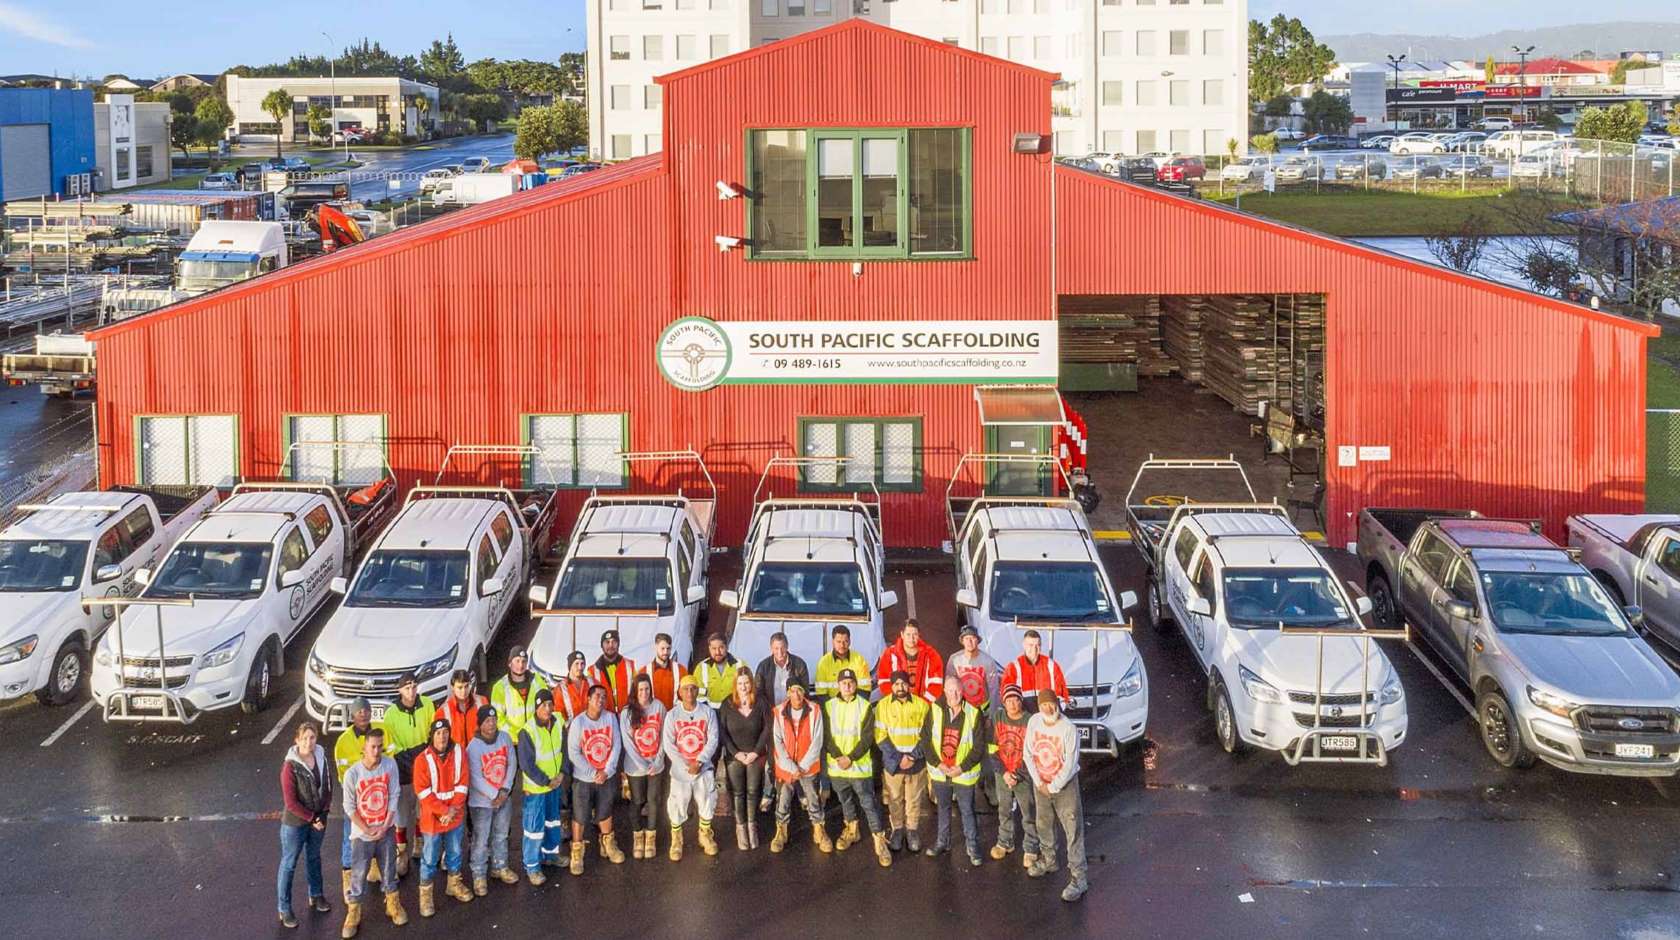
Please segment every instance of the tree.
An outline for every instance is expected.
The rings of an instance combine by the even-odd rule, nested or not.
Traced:
[[[325,138],[330,144],[334,128],[331,123],[332,111],[324,105],[312,104],[307,108],[306,117],[310,134],[317,138]]]
[[[467,74],[465,59],[450,33],[443,41],[433,40],[430,46],[421,53],[417,63],[420,76],[433,84],[462,91],[471,81]]]
[[[1628,70],[1637,65],[1643,67],[1643,60],[1637,61],[1624,59],[1617,62],[1612,68],[1610,75],[1610,85],[1622,85],[1626,83]]]
[[[1350,102],[1347,98],[1320,90],[1314,92],[1306,101],[1304,107],[1304,116],[1308,131],[1316,133],[1345,133],[1352,124],[1354,116]]]
[[[416,136],[420,136],[420,132],[425,128],[427,116],[431,108],[431,101],[429,96],[423,94],[414,97],[414,105],[417,116],[417,127],[413,129]]]
[[[1335,62],[1335,52],[1317,41],[1299,19],[1287,17],[1280,13],[1267,24],[1256,20],[1249,23],[1250,100],[1256,102],[1268,100],[1284,92],[1289,86],[1319,82]]]
[[[587,141],[587,119],[583,108],[574,102],[561,102],[554,105],[527,108],[520,114],[517,122],[514,149],[515,156],[520,159],[536,160],[548,154],[569,152]]]
[[[1668,132],[1671,136],[1680,137],[1680,98],[1671,103],[1670,118],[1667,128]]]
[[[1545,107],[1532,116],[1532,121],[1540,127],[1556,132],[1561,130],[1563,126],[1562,119],[1549,107]]]
[[[486,93],[463,96],[460,100],[460,114],[473,123],[480,132],[489,132],[493,123],[503,120],[509,115],[506,104],[499,95]]]
[[[1630,144],[1634,144],[1644,131],[1648,118],[1647,110],[1643,102],[1633,101],[1604,108],[1590,107],[1581,112],[1577,118],[1574,135],[1580,139],[1592,139]]]
[[[1263,134],[1252,137],[1250,143],[1254,150],[1264,154],[1275,154],[1278,149],[1278,142],[1275,134]]]
[[[1457,271],[1471,273],[1476,270],[1491,241],[1488,227],[1479,215],[1471,213],[1464,221],[1456,232],[1425,236],[1425,245],[1438,262]]]
[[[192,141],[208,150],[220,141],[234,121],[234,116],[231,109],[221,97],[212,94],[201,97],[194,111],[195,134]]]
[[[181,150],[183,157],[189,156],[188,147],[196,140],[197,134],[194,98],[182,91],[175,91],[163,97],[170,106],[170,130],[171,146]]]
[[[294,98],[282,88],[277,88],[270,91],[261,101],[260,107],[273,118],[276,125],[276,149],[277,157],[282,155],[281,145],[284,129],[285,117],[293,112]]]
[[[1295,98],[1287,93],[1281,93],[1266,100],[1263,109],[1263,114],[1268,117],[1289,117],[1293,112]]]

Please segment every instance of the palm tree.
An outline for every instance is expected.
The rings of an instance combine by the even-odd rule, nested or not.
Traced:
[[[425,120],[431,106],[431,101],[429,97],[423,94],[418,96],[414,100],[414,104],[417,114],[417,120],[416,137],[422,136],[419,132],[425,127]]]
[[[282,88],[276,88],[268,93],[261,101],[261,108],[273,118],[277,126],[276,135],[276,148],[277,158],[282,157],[281,147],[283,130],[285,117],[293,112],[294,101],[292,96]]]

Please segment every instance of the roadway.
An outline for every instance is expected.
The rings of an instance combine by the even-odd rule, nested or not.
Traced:
[[[514,134],[501,134],[444,139],[402,148],[360,148],[351,144],[349,151],[362,165],[352,170],[352,196],[365,201],[408,198],[419,191],[418,175],[427,170],[461,162],[469,157],[484,156],[494,164],[501,164],[513,159]],[[252,144],[234,148],[232,159],[237,163],[273,158],[273,145]],[[287,149],[286,153],[331,158],[321,172],[332,173],[331,165],[342,159],[346,148],[341,145],[330,152],[321,148],[302,150]],[[412,174],[412,178],[398,179],[396,187],[390,187],[384,179],[373,178],[373,174]]]
[[[1140,625],[1135,637],[1147,664],[1151,710],[1147,742],[1114,761],[1088,762],[1083,778],[1093,891],[1077,906],[1058,901],[1061,879],[1024,879],[1017,856],[972,871],[958,855],[935,860],[900,856],[891,870],[880,870],[864,850],[823,857],[810,846],[802,821],[786,854],[737,853],[730,838],[715,859],[692,851],[680,866],[661,859],[608,865],[592,855],[581,879],[562,874],[541,888],[492,886],[490,896],[465,906],[440,895],[438,918],[420,921],[412,885],[405,886],[409,938],[481,935],[547,937],[559,921],[586,923],[595,937],[636,937],[671,933],[757,935],[798,931],[824,936],[890,930],[896,935],[1172,937],[1393,936],[1418,937],[1680,937],[1675,891],[1673,783],[1574,776],[1546,768],[1503,772],[1485,756],[1460,695],[1437,680],[1431,657],[1397,644],[1388,647],[1408,694],[1411,732],[1386,767],[1287,766],[1273,754],[1227,757],[1216,747],[1197,666],[1181,640]],[[320,617],[292,648],[273,708],[257,716],[212,715],[191,726],[106,726],[86,703],[48,710],[26,701],[0,709],[0,759],[7,798],[0,814],[0,936],[36,935],[44,924],[71,936],[159,937],[272,934],[277,769],[299,711],[302,664]],[[888,613],[892,628],[913,612],[941,651],[955,648],[951,577],[942,561],[894,563],[888,575],[905,601]],[[323,851],[332,916],[300,914],[299,937],[336,937],[341,913],[335,864],[341,820],[336,812]],[[1118,589],[1142,592],[1142,566],[1123,542],[1102,549]],[[505,628],[491,655],[493,664],[534,629],[521,617]],[[713,561],[713,592],[733,583],[736,560],[728,555]],[[393,928],[372,908],[362,936],[389,936]],[[988,847],[996,820],[981,817]]]

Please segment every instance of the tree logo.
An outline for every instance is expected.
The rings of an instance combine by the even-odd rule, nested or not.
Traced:
[[[656,347],[656,359],[663,376],[673,386],[688,391],[701,391],[710,389],[725,379],[732,359],[732,349],[728,336],[716,322],[708,318],[691,316],[678,319],[669,325],[661,335]]]

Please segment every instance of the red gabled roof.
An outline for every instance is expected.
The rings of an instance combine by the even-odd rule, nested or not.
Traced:
[[[581,199],[639,181],[664,172],[662,154],[656,153],[569,177],[462,210],[291,265],[279,271],[90,331],[87,335],[92,340],[120,334],[256,294],[284,290],[319,271],[323,266],[355,262],[404,252],[417,244],[434,241],[505,219],[526,214],[555,204]]]
[[[655,82],[662,85],[682,80],[688,77],[736,65],[755,58],[777,54],[810,43],[826,41],[850,31],[874,31],[891,37],[906,44],[919,45],[939,50],[945,54],[966,58],[999,68],[1005,68],[1055,81],[1060,79],[1060,74],[1046,71],[881,25],[862,18],[852,18],[833,25],[805,32],[687,68],[655,77]]]
[[[1496,63],[1496,74],[1504,75],[1585,74],[1607,74],[1610,69],[1600,67],[1595,63],[1589,63],[1552,57],[1528,61],[1525,70],[1520,63]]]

